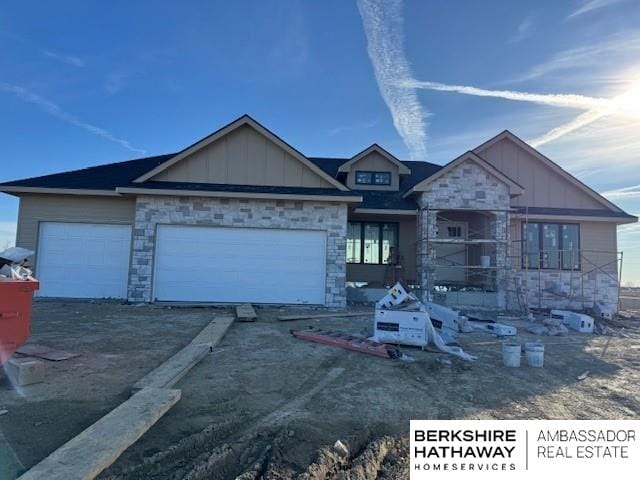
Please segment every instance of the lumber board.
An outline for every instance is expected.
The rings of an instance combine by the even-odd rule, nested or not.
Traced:
[[[336,318],[355,317],[362,316],[373,315],[374,311],[366,311],[362,312],[340,313],[315,314],[299,315],[288,315],[276,317],[278,321],[289,321],[307,319],[313,319]]]
[[[213,348],[217,346],[224,336],[234,321],[234,317],[230,315],[225,315],[223,316],[217,316],[205,327],[199,333],[190,343],[193,344],[206,344]]]
[[[252,322],[256,320],[257,316],[255,310],[251,304],[244,304],[236,306],[236,316],[239,321],[248,322]]]
[[[213,349],[221,340],[224,336],[234,320],[233,316],[228,315],[224,316],[217,316],[204,328],[199,333],[189,344],[173,356],[150,372],[137,382],[131,387],[134,392],[144,388],[169,388],[174,385],[183,377]]]
[[[146,388],[169,388],[175,384],[209,353],[211,346],[204,343],[202,344],[189,344],[169,359],[150,372],[132,386],[133,392]]]
[[[20,477],[19,480],[88,480],[93,479],[114,462],[128,447],[134,443],[172,407],[178,402],[181,396],[181,390],[157,389],[150,388],[141,390],[51,454]]]

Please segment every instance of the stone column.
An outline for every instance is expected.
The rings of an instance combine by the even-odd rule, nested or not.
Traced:
[[[418,214],[416,225],[417,225],[417,280],[419,281],[422,291],[422,301],[428,301],[435,281],[435,271],[433,267],[436,258],[435,245],[428,240],[438,237],[437,236],[437,212],[426,208],[421,208]]]
[[[506,308],[507,304],[507,292],[509,281],[514,281],[510,278],[509,271],[509,260],[508,256],[509,252],[509,214],[504,210],[499,212],[494,212],[494,217],[492,223],[493,234],[496,241],[496,276],[497,304],[499,308]]]

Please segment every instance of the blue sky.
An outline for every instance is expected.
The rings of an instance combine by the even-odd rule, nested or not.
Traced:
[[[0,130],[3,181],[178,150],[247,112],[306,154],[318,156],[350,156],[376,141],[401,158],[423,159],[442,164],[506,128],[534,144],[545,154],[632,214],[640,214],[640,6],[637,0],[501,1],[297,1],[177,2],[68,0],[64,2],[4,2],[0,17]],[[619,228],[619,247],[625,251],[624,280],[640,283],[640,227],[632,225]],[[13,242],[18,201],[11,196],[0,195],[0,245]]]

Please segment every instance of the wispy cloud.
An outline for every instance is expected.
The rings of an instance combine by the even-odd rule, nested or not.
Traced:
[[[567,19],[572,19],[595,10],[610,6],[621,2],[626,0],[586,0],[582,2],[581,6],[572,12],[567,16]]]
[[[356,123],[351,125],[347,125],[341,126],[334,128],[329,131],[329,135],[333,136],[338,135],[349,132],[360,130],[364,130],[369,129],[374,127],[378,124],[378,120],[370,120],[372,121],[367,121]]]
[[[640,32],[635,30],[618,32],[603,40],[592,44],[564,50],[553,55],[546,61],[536,65],[523,74],[513,79],[514,82],[533,80],[553,73],[572,70],[593,69],[613,61],[635,56],[640,50]]]
[[[120,91],[124,88],[125,82],[129,75],[125,73],[121,72],[113,72],[108,75],[105,83],[105,87],[106,92],[110,95],[114,95]]]
[[[640,183],[639,185],[635,185],[616,189],[607,191],[602,193],[602,195],[610,199],[629,198],[640,198]]]
[[[85,63],[82,59],[76,56],[62,53],[49,50],[43,50],[42,53],[47,57],[57,61],[71,66],[78,67],[84,67]]]
[[[516,29],[515,33],[513,35],[509,40],[510,43],[516,43],[520,42],[531,35],[533,31],[534,23],[534,19],[532,15],[529,15],[523,19]]]
[[[414,160],[426,160],[426,119],[428,114],[419,102],[415,89],[398,86],[398,80],[405,81],[413,78],[410,66],[403,49],[403,29],[402,4],[400,0],[358,0],[358,8],[362,19],[367,42],[367,48],[381,95],[390,111],[394,125],[409,151],[410,158]]]
[[[51,115],[65,122],[80,128],[92,134],[100,137],[117,144],[131,151],[144,154],[146,151],[133,146],[127,141],[116,136],[104,129],[83,121],[71,114],[65,111],[55,103],[20,86],[0,82],[0,92],[12,94],[24,101],[37,106],[42,110]]]
[[[594,122],[607,115],[605,112],[596,110],[590,110],[579,115],[579,116],[563,125],[556,127],[539,137],[529,140],[528,143],[535,148],[560,138],[568,134],[586,126]]]

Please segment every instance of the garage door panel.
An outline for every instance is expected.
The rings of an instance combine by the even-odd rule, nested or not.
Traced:
[[[52,297],[87,298],[126,298],[126,293],[131,240],[131,227],[127,225],[43,222],[40,225],[36,274],[41,284],[38,295]]]
[[[154,283],[154,297],[160,300],[184,301],[324,304],[326,248],[326,232],[321,231],[179,226],[163,226],[158,227],[155,258]]]

